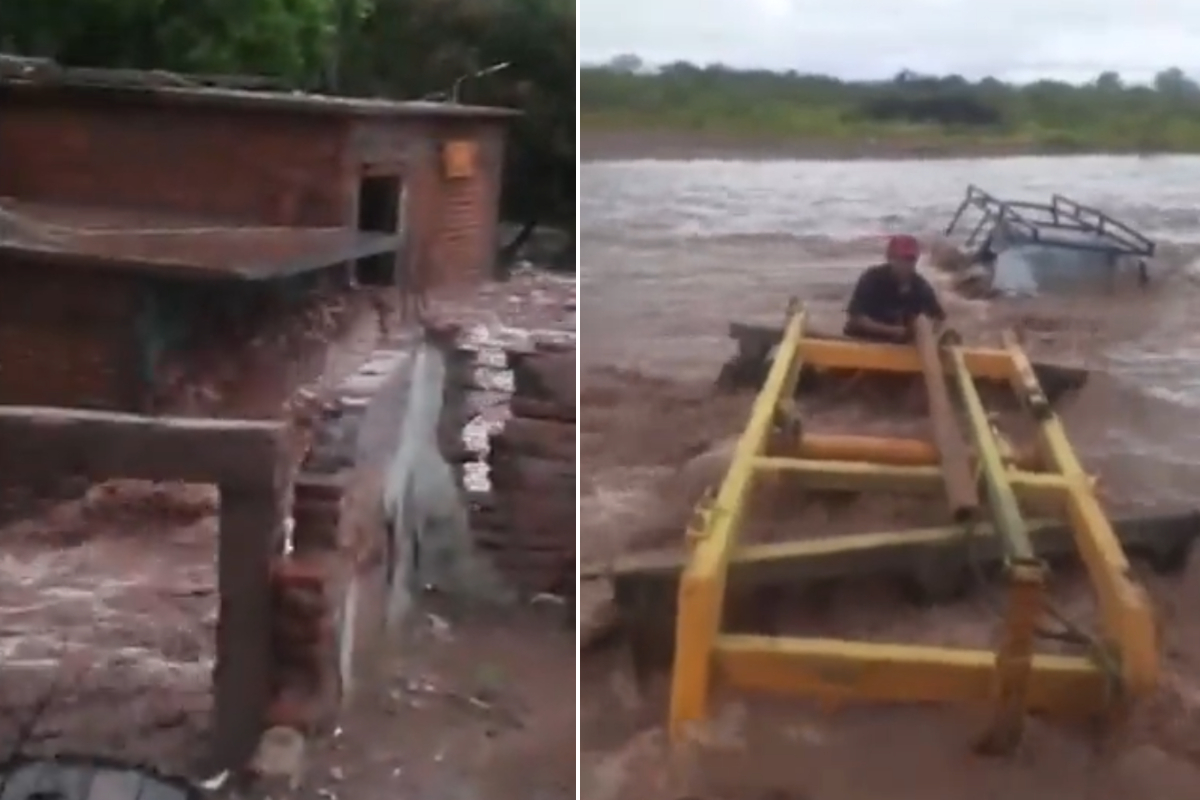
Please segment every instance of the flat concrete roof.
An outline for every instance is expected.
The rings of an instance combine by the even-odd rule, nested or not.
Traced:
[[[505,119],[521,115],[519,111],[507,108],[467,105],[447,102],[383,100],[297,92],[247,90],[242,89],[94,83],[70,78],[67,73],[59,76],[41,74],[27,79],[11,77],[0,79],[0,97],[16,100],[27,98],[31,100],[96,101],[145,106],[181,107],[198,106],[350,117],[395,118]]]
[[[26,202],[13,198],[0,198],[0,262],[13,262],[33,268],[70,267],[102,271],[150,274],[181,280],[266,280],[325,268],[367,256],[394,252],[401,243],[400,236],[335,228],[245,226],[210,219],[178,217],[150,212]]]

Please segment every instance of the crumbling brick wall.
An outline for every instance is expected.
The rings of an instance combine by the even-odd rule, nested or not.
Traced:
[[[295,728],[306,732],[329,727],[354,684],[363,679],[382,631],[390,582],[394,579],[383,500],[386,469],[398,448],[401,425],[411,387],[413,350],[399,342],[383,342],[359,368],[325,393],[310,398],[311,407],[298,414],[297,425],[307,427],[305,453],[293,481],[289,536],[278,552],[272,571],[274,609],[271,634],[273,659],[272,702],[265,724]]]
[[[466,500],[452,468],[444,462],[438,437],[453,351],[434,335],[382,343],[358,370],[322,396],[314,396],[308,422],[308,449],[293,483],[291,542],[278,555],[272,575],[275,599],[272,638],[274,678],[268,724],[306,731],[326,729],[356,685],[370,680],[380,647],[399,628],[415,594],[429,586],[463,601],[505,603],[513,594],[472,541]]]
[[[545,593],[572,595],[576,571],[576,360],[573,334],[544,342],[516,330],[484,340],[457,329],[442,336],[454,342],[441,435],[443,451],[461,466],[462,481],[471,505],[471,521],[476,543],[514,588],[526,595]]]
[[[576,575],[575,380],[574,332],[490,327],[479,341],[480,327],[446,322],[384,336],[355,372],[316,390],[295,410],[304,438],[299,467],[291,483],[291,544],[280,549],[272,574],[275,604],[271,636],[274,672],[273,703],[266,724],[308,731],[326,729],[355,685],[370,681],[379,645],[389,639],[412,605],[413,595],[431,585],[456,599],[503,604],[514,594],[572,593]]]

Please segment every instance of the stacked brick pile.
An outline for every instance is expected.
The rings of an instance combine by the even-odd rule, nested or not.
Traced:
[[[449,365],[441,439],[444,452],[461,466],[462,481],[470,503],[475,539],[515,589],[527,594],[572,592],[576,571],[576,422],[574,284],[533,274],[499,286],[505,292],[488,303],[477,298],[473,307],[442,308],[438,338],[444,343]]]
[[[576,426],[575,355],[573,347],[565,353],[560,346],[544,345],[529,354],[517,354],[510,357],[515,389],[510,403],[510,417],[501,430],[491,436],[488,463],[492,487],[493,529],[480,544],[493,550],[498,566],[519,588],[531,592],[570,592],[576,572]]]

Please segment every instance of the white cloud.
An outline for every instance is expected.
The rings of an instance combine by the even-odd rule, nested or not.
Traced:
[[[834,74],[846,78],[886,78],[903,69],[934,73],[959,73],[974,78],[991,75],[1014,81],[1052,77],[1083,81],[1111,68],[1131,80],[1143,80],[1172,65],[1200,76],[1200,0],[1012,0],[996,5],[956,0],[579,0],[580,56],[586,62],[602,61],[619,54],[634,53],[655,64],[678,60]]]

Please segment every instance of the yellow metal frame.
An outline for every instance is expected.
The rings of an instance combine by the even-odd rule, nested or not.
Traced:
[[[806,696],[831,701],[938,702],[972,704],[990,711],[981,744],[990,751],[1008,751],[1019,739],[1025,713],[1034,711],[1062,717],[1093,718],[1116,714],[1157,685],[1161,666],[1153,610],[1143,589],[1129,575],[1129,563],[1060,422],[1047,403],[1026,354],[1012,339],[995,349],[951,347],[946,351],[946,374],[955,379],[965,410],[994,528],[1005,539],[1009,582],[1008,607],[995,651],[821,639],[724,634],[721,629],[728,567],[732,558],[754,548],[766,559],[770,546],[739,546],[738,533],[756,478],[771,472],[789,472],[811,487],[940,491],[942,478],[935,449],[921,441],[800,434],[792,456],[767,455],[779,419],[790,411],[801,366],[920,374],[923,367],[916,347],[804,338],[804,311],[791,314],[769,374],[754,404],[716,496],[701,505],[688,532],[689,551],[680,582],[669,726],[673,741],[684,741],[688,728],[707,719],[714,685]],[[1030,541],[1039,531],[1026,525],[1016,501],[1031,499],[1047,504],[1067,520],[1098,600],[1100,632],[1087,656],[1035,654],[1036,631],[1045,611],[1044,570]],[[977,378],[1007,381],[1038,420],[1040,455],[1049,472],[1024,471],[1004,457],[1004,446],[988,420],[973,381]],[[805,541],[811,549],[862,548],[861,536]],[[929,531],[897,532],[887,537],[927,536]],[[785,545],[773,546],[783,558],[791,553]]]

